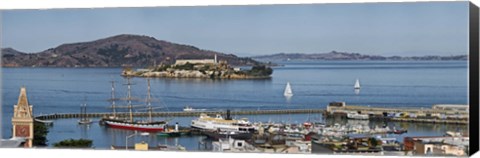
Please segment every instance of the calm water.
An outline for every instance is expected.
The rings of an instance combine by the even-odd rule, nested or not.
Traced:
[[[271,80],[217,80],[195,79],[151,79],[153,97],[159,99],[155,104],[169,111],[180,111],[184,106],[189,105],[195,108],[200,108],[221,110],[225,109],[240,110],[296,108],[324,108],[331,101],[344,101],[351,104],[387,107],[391,106],[400,107],[430,107],[434,104],[467,104],[468,76],[467,62],[463,61],[446,62],[376,61],[337,61],[333,62],[309,62],[287,63],[282,67],[275,68]],[[3,138],[9,138],[11,134],[10,118],[19,93],[19,89],[22,85],[26,86],[30,103],[34,105],[34,114],[79,112],[79,105],[83,103],[85,98],[88,105],[88,111],[101,112],[108,112],[111,89],[109,81],[116,81],[117,96],[126,96],[125,79],[119,76],[121,69],[117,68],[2,68],[2,132]],[[125,138],[131,131],[108,129],[95,123],[87,127],[77,125],[76,119],[55,120],[55,124],[50,130],[48,138],[51,144],[64,139],[73,138],[88,138],[94,140],[94,145],[98,148],[107,148],[111,145],[125,145]],[[447,130],[465,129],[465,126],[395,123],[395,125],[410,129],[408,135],[441,135]],[[152,136],[139,136],[128,140],[131,142],[144,140],[154,144],[180,144],[185,146],[189,149],[197,149],[199,137],[185,137],[174,139]],[[135,97],[146,98],[146,79],[134,77],[132,91]],[[237,116],[259,121],[279,121],[288,116],[268,115],[261,116]],[[294,95],[289,102],[282,95],[287,81],[291,83]],[[302,122],[309,118],[320,117],[304,114],[302,115],[290,115],[292,122]],[[360,94],[356,95],[353,90],[353,84],[358,77],[362,87]],[[188,125],[192,117],[175,118],[171,123],[178,122],[182,125]]]

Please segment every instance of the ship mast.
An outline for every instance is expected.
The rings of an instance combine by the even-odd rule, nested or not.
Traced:
[[[116,113],[115,98],[115,89],[114,82],[116,81],[111,81],[112,85],[112,89],[111,96],[112,103],[113,117],[116,117]]]
[[[86,97],[84,97],[84,102],[85,103],[81,104],[80,109],[81,107],[81,111],[80,114],[81,112],[80,117],[81,115],[80,119],[82,121],[83,121],[87,120],[86,115]]]
[[[152,113],[151,98],[151,91],[150,84],[150,80],[151,79],[147,78],[148,85],[147,90],[147,105],[149,112],[149,119],[151,123],[152,121]]]
[[[131,99],[132,101],[131,94],[131,87],[130,78],[127,78],[128,84],[127,82],[128,91],[127,95],[128,105],[130,120],[132,123],[133,121],[132,106]]]

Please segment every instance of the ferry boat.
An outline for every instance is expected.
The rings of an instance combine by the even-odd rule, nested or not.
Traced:
[[[151,105],[150,100],[151,102],[150,87],[150,81],[151,80],[147,79],[148,83],[147,105],[149,112],[149,120],[134,120],[133,116],[133,112],[134,105],[132,105],[132,100],[136,100],[131,96],[131,87],[130,78],[127,78],[128,80],[127,86],[128,88],[127,98],[123,98],[128,102],[128,105],[124,107],[129,109],[129,117],[125,118],[121,118],[116,115],[116,108],[123,108],[120,106],[115,106],[115,100],[119,100],[114,97],[115,92],[114,91],[115,87],[114,86],[114,82],[112,82],[112,100],[111,98],[112,103],[113,115],[108,117],[105,117],[100,120],[101,123],[108,126],[108,127],[124,129],[130,130],[134,130],[150,132],[159,132],[164,131],[167,121],[156,121],[152,120],[152,110],[154,109]]]
[[[366,114],[359,114],[355,112],[350,112],[348,113],[347,114],[347,118],[350,119],[366,120],[370,119],[368,118],[370,117]]]
[[[203,113],[201,114],[199,118],[192,120],[191,125],[192,128],[194,128],[202,130],[212,130],[216,131],[218,130],[222,131],[237,132],[244,131],[249,132],[253,132],[255,131],[255,127],[246,119],[235,120],[230,118],[230,112],[228,109],[227,114],[227,118],[223,118],[220,114],[217,114],[216,117],[211,117]]]

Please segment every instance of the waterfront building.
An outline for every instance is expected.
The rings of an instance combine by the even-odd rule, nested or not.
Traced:
[[[311,141],[295,140],[286,140],[285,145],[288,146],[287,151],[287,153],[311,153],[312,146],[311,145]]]
[[[139,143],[135,143],[134,146],[126,146],[128,147],[122,146],[113,146],[115,145],[110,146],[110,149],[113,150],[130,150],[147,151],[147,150],[154,151],[186,151],[185,147],[178,145],[177,146],[163,145],[160,144],[156,146],[151,146],[147,143],[145,142],[141,142]]]
[[[25,141],[25,139],[24,138],[16,137],[18,138],[4,139],[0,139],[0,148],[11,148],[22,147],[24,145]]]
[[[217,55],[215,53],[214,58],[215,59],[178,59],[175,61],[175,65],[183,65],[187,63],[194,64],[214,64],[218,63],[217,59]]]
[[[33,143],[34,132],[33,125],[34,118],[33,117],[33,106],[29,104],[27,96],[26,88],[25,87],[21,87],[20,89],[20,93],[18,99],[18,101],[16,105],[14,105],[14,114],[12,118],[11,122],[13,126],[13,138],[17,139],[25,139],[24,147],[28,147],[28,148],[32,147]]]
[[[405,150],[408,151],[412,151],[414,155],[425,155],[427,156],[440,155],[447,156],[445,155],[460,156],[466,156],[467,154],[469,143],[469,137],[446,137],[440,136],[442,137],[408,137],[404,138]]]
[[[458,111],[467,112],[468,114],[469,110],[469,105],[450,104],[436,104],[432,106],[432,109],[437,110],[447,110]]]
[[[222,138],[217,141],[212,142],[213,151],[216,152],[261,152],[255,148],[255,147],[248,143],[244,140],[239,140],[233,139],[230,137],[228,138]]]

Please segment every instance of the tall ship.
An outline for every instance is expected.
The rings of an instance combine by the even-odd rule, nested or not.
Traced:
[[[148,110],[149,118],[148,120],[135,120],[133,116],[133,108],[143,106],[145,105],[132,105],[132,101],[139,100],[132,97],[131,92],[131,85],[130,78],[127,78],[127,98],[118,98],[120,99],[115,98],[115,86],[112,80],[112,97],[110,100],[112,103],[111,107],[112,109],[112,115],[107,117],[102,118],[100,122],[108,127],[124,129],[130,130],[134,130],[150,132],[160,132],[164,131],[165,127],[168,122],[166,120],[158,121],[154,121],[152,118],[152,112],[154,108],[152,107],[151,102],[150,81],[151,80],[147,79],[148,84],[147,93],[147,98],[146,100],[147,104],[146,106]],[[119,117],[117,112],[117,108],[128,108],[128,117]],[[127,102],[127,106],[119,106],[115,104],[115,100],[124,100]]]

